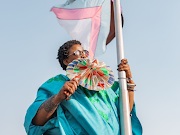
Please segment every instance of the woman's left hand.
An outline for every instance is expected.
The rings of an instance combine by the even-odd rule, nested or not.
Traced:
[[[126,73],[126,78],[131,78],[128,82],[129,83],[134,84],[133,80],[132,80],[132,76],[129,64],[128,63],[127,59],[122,59],[120,64],[118,65],[118,69],[116,70],[121,71],[125,71]],[[132,90],[128,90],[128,88],[127,88],[129,96],[130,111],[130,113],[133,107],[134,99],[134,91]],[[135,89],[133,88],[135,87],[131,88],[131,89]]]
[[[126,78],[132,78],[132,76],[129,64],[128,63],[127,59],[122,59],[120,64],[118,65],[118,69],[116,70],[121,71],[125,71],[126,73]]]

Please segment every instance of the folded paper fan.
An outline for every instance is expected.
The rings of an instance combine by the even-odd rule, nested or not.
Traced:
[[[67,76],[70,80],[74,78],[78,80],[79,84],[80,85],[90,90],[93,90],[98,91],[107,89],[113,85],[115,79],[114,78],[114,74],[112,70],[111,70],[109,66],[108,66],[103,62],[101,62],[96,59],[95,60],[87,58],[86,59],[82,58],[78,58],[80,59],[76,59],[70,63],[69,64],[66,69]]]

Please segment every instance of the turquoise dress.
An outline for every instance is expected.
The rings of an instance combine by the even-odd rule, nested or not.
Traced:
[[[37,93],[37,97],[33,103],[27,111],[24,124],[25,129],[28,135],[87,135],[120,135],[119,120],[119,113],[118,115],[119,110],[118,99],[119,87],[117,82],[110,88],[106,90],[99,91],[91,91],[79,85],[75,92],[70,98],[70,100],[65,100],[58,105],[56,115],[51,119],[43,126],[36,126],[32,124],[32,120],[37,112],[38,108],[40,107],[42,103],[50,97],[58,93],[66,81],[70,81],[67,77],[63,75],[57,75],[46,82],[39,88]],[[132,116],[131,117],[132,129],[133,135],[142,135],[142,128],[140,123],[136,115],[135,108],[135,104],[131,112]]]

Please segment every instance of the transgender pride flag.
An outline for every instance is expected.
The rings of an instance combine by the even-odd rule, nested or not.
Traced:
[[[50,10],[54,12],[60,24],[68,33],[72,38],[73,39],[79,40],[81,42],[84,49],[89,51],[89,54],[90,58],[93,58],[100,55],[104,53],[106,49],[106,40],[109,33],[110,26],[111,0],[67,0],[65,4],[54,7]]]

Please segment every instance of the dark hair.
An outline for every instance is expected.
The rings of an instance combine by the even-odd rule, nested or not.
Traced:
[[[59,48],[57,58],[60,64],[64,71],[65,69],[66,71],[66,67],[67,67],[63,62],[63,60],[67,59],[69,54],[69,50],[73,45],[77,44],[81,45],[82,44],[78,41],[76,40],[72,40],[68,41],[65,43]]]

